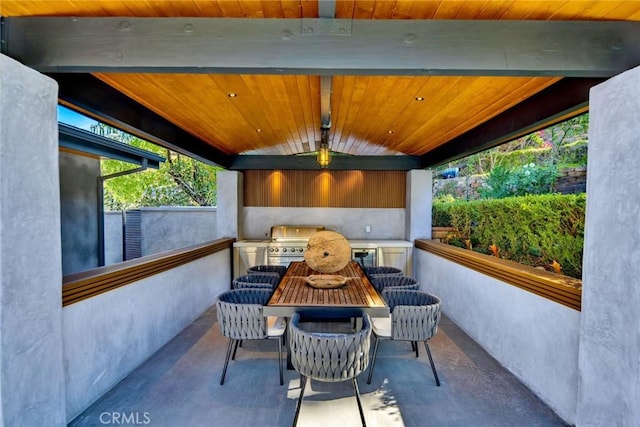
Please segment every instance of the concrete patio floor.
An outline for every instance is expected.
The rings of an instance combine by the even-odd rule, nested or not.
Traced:
[[[73,427],[113,424],[189,427],[291,426],[299,393],[299,375],[294,371],[285,369],[283,386],[279,385],[277,362],[277,340],[245,342],[238,352],[235,361],[230,361],[224,386],[219,385],[228,340],[220,334],[215,315],[215,308],[211,308],[72,422]],[[478,426],[562,426],[567,425],[530,391],[444,315],[438,333],[429,343],[441,383],[440,387],[436,386],[423,346],[417,359],[408,343],[385,341],[381,343],[371,386],[366,384],[367,370],[358,380],[367,423],[369,427]],[[313,381],[307,386],[298,424],[302,427],[329,426],[351,427],[361,425],[357,405],[350,382],[329,384]]]

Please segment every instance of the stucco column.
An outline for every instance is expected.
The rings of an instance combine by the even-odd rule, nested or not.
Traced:
[[[243,239],[242,215],[243,203],[243,177],[242,173],[235,171],[219,171],[217,174],[217,228],[219,237],[234,237],[238,239]]]
[[[584,247],[582,309],[579,362],[579,386],[577,420],[578,426],[595,426],[614,425],[623,426],[640,425],[640,283],[640,175],[637,168],[640,160],[640,68],[636,68],[611,79],[593,88],[590,95],[590,116],[588,158],[586,227]]]
[[[63,356],[61,325],[62,320],[61,291],[62,282],[58,158],[57,103],[57,85],[53,80],[0,54],[0,329],[0,400],[4,425],[11,426],[66,426]]]
[[[433,192],[432,185],[432,170],[412,170],[407,173],[406,190],[406,231],[405,236],[406,240],[413,241],[416,239],[431,239],[432,217],[432,196]]]

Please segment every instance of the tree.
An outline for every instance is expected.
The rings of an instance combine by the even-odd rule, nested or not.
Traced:
[[[131,209],[146,206],[212,206],[216,204],[216,173],[223,168],[211,166],[192,158],[172,151],[118,130],[102,123],[91,126],[91,131],[98,134],[141,149],[153,152],[168,159],[161,165],[159,170],[147,170],[106,180],[104,185],[105,195],[105,209],[116,210]],[[101,169],[103,176],[135,168],[130,163],[109,159],[101,161]]]

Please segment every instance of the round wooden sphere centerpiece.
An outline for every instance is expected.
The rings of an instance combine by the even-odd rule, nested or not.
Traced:
[[[351,258],[351,249],[348,241],[342,234],[335,232],[325,230],[314,233],[309,239],[307,248],[304,254],[304,258],[310,268],[322,273],[333,273],[342,269],[347,265]]]

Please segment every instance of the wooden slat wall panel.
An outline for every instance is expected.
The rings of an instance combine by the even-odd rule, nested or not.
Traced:
[[[250,170],[244,172],[244,206],[282,207],[330,207],[353,208],[405,208],[406,171],[325,171],[293,170],[276,171],[263,170]]]

